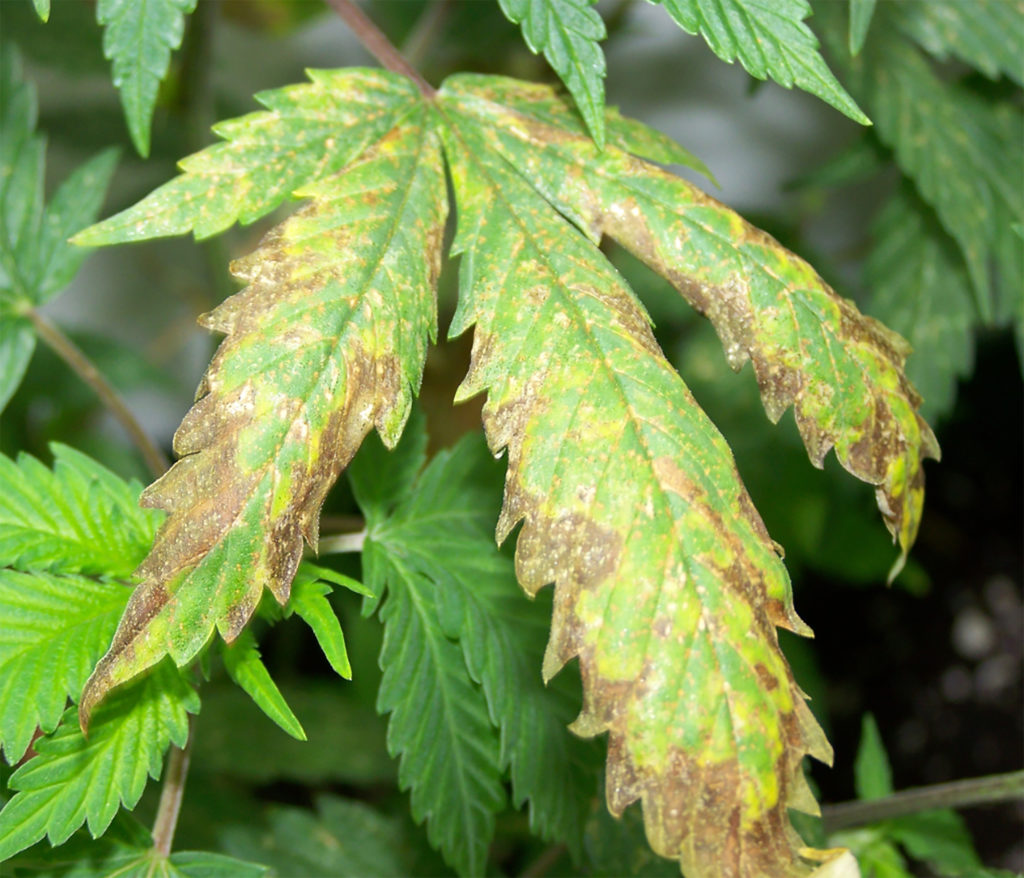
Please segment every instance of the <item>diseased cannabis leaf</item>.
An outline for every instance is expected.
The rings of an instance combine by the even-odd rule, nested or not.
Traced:
[[[108,644],[131,593],[124,581],[150,549],[161,514],[137,508],[140,484],[126,483],[79,452],[55,443],[53,471],[26,454],[15,461],[0,455],[0,630],[0,747],[9,765],[21,760],[37,727],[47,734],[57,727],[69,696],[77,697],[96,660]]]
[[[751,359],[769,418],[776,422],[791,405],[812,461],[818,466],[833,446],[844,468],[877,488],[879,509],[905,556],[917,533],[923,501],[922,456],[939,456],[933,434],[916,410],[921,400],[901,372],[907,346],[901,338],[836,295],[808,265],[691,184],[617,148],[598,153],[550,90],[491,77],[461,76],[447,80],[444,95],[472,120],[488,147],[507,158],[531,185],[595,241],[606,233],[672,282],[690,303],[713,322],[734,370]]]
[[[170,653],[179,665],[190,662],[216,628],[228,642],[238,636],[267,587],[284,604],[306,540],[316,546],[319,510],[327,491],[373,426],[390,445],[397,441],[420,379],[427,341],[436,331],[434,288],[446,208],[441,156],[436,134],[424,124],[425,108],[414,105],[400,127],[390,130],[339,173],[296,191],[313,201],[268,235],[254,254],[233,264],[232,271],[250,284],[202,320],[207,327],[227,334],[201,384],[199,399],[175,435],[175,450],[183,458],[144,494],[144,501],[171,513],[138,574],[141,579],[113,643],[88,684],[81,703],[82,720],[109,689]]]
[[[103,46],[104,56],[112,61],[112,81],[119,91],[132,142],[142,157],[149,156],[150,130],[159,84],[169,68],[171,51],[179,47],[183,37],[185,16],[194,10],[197,0],[97,0],[96,13],[97,22],[104,27]]]
[[[66,238],[95,219],[117,160],[114,150],[104,151],[73,171],[44,206],[45,140],[35,132],[37,108],[34,88],[22,80],[18,53],[11,44],[0,44],[0,413],[20,383],[35,348],[35,333],[28,315],[30,308],[43,304],[65,288],[88,253],[69,245]]]
[[[770,78],[786,88],[796,86],[820,98],[857,122],[870,125],[869,120],[834,76],[819,53],[817,40],[804,21],[812,12],[808,0],[665,0],[650,0],[663,6],[682,29],[691,34],[700,34],[719,58],[730,63],[737,58],[748,73],[760,80]]]
[[[923,494],[922,458],[939,453],[902,369],[906,343],[832,292],[807,264],[692,186],[647,161],[695,163],[689,154],[637,123],[606,112],[606,149],[600,151],[571,107],[547,88],[492,77],[454,76],[430,99],[396,75],[356,72],[312,74],[315,83],[262,96],[270,111],[221,125],[229,140],[185,161],[186,173],[128,210],[77,238],[95,244],[194,230],[199,237],[260,216],[289,195],[313,199],[233,269],[251,284],[203,320],[227,335],[174,442],[183,459],[144,496],[169,512],[110,651],[98,666],[82,700],[82,719],[108,690],[169,653],[180,665],[192,660],[216,628],[227,641],[237,638],[266,587],[285,604],[305,539],[315,546],[319,508],[328,489],[373,426],[388,446],[396,444],[420,379],[426,342],[434,334],[434,285],[446,208],[442,143],[459,208],[454,252],[461,254],[460,298],[451,333],[474,329],[473,362],[457,397],[487,392],[484,420],[490,448],[510,454],[498,539],[522,523],[514,568],[527,593],[555,583],[553,619],[542,671],[548,680],[572,658],[579,658],[585,705],[573,728],[583,736],[609,731],[607,800],[614,813],[642,798],[647,835],[655,851],[678,860],[688,875],[781,876],[806,872],[787,809],[816,809],[801,769],[805,754],[828,760],[831,753],[778,647],[777,627],[809,634],[793,610],[788,574],[737,474],[729,448],[660,351],[643,307],[596,246],[603,234],[617,240],[666,277],[713,323],[735,368],[752,359],[768,415],[776,421],[791,405],[813,463],[834,447],[845,468],[875,486],[884,519],[906,554],[917,530]],[[354,477],[357,496],[369,524],[362,560],[372,608],[385,590],[380,709],[392,713],[388,748],[401,756],[400,783],[412,789],[413,813],[461,873],[480,871],[508,767],[515,797],[557,813],[524,763],[532,745],[521,717],[551,712],[545,702],[510,696],[528,669],[514,655],[525,639],[507,627],[500,558],[480,543],[478,498],[453,491],[465,452],[443,455],[416,480],[424,440],[413,435],[414,451],[393,467]],[[271,137],[292,137],[282,150]]]

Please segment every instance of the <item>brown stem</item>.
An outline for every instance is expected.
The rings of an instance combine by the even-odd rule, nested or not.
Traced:
[[[155,850],[164,857],[169,856],[182,803],[190,759],[195,720],[194,716],[188,715],[189,726],[187,739],[184,748],[172,747],[169,754],[162,789],[152,833]]]
[[[352,0],[324,0],[328,5],[346,22],[366,49],[388,70],[407,76],[416,84],[423,96],[429,99],[434,97],[435,90],[412,65],[407,62],[383,33]]]
[[[104,405],[128,433],[154,476],[159,477],[168,469],[169,461],[153,442],[113,387],[78,347],[54,325],[34,309],[27,309],[26,316],[31,320],[39,337],[97,394]]]
[[[845,828],[869,824],[938,808],[955,808],[1024,798],[1024,770],[1008,773],[908,789],[878,799],[848,802],[822,807],[822,817],[826,831],[830,833]]]

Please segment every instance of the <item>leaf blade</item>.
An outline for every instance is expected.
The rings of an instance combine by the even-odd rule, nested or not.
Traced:
[[[248,694],[263,713],[288,734],[300,741],[307,741],[305,731],[262,662],[254,637],[249,630],[241,631],[237,639],[223,650],[225,669],[233,681]]]

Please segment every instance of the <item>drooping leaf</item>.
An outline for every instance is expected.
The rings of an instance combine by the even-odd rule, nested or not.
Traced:
[[[0,45],[0,412],[19,385],[34,351],[35,335],[26,313],[33,306],[43,303],[66,286],[88,252],[68,245],[67,237],[93,220],[101,204],[117,157],[109,149],[85,163],[65,180],[48,204],[44,205],[45,141],[35,132],[36,102],[34,88],[22,79],[18,53],[10,44]]]
[[[738,59],[746,71],[760,80],[770,78],[786,88],[797,87],[817,96],[857,122],[871,124],[868,119],[828,68],[819,51],[818,41],[804,21],[812,12],[808,0],[668,0],[650,0],[663,6],[682,29],[688,33],[702,36],[718,57],[730,63]]]
[[[568,843],[578,855],[594,783],[592,750],[564,728],[580,707],[564,684],[542,685],[540,670],[550,614],[545,602],[527,602],[517,586],[512,561],[496,549],[493,538],[494,520],[501,502],[501,469],[491,460],[480,437],[466,437],[453,450],[440,452],[387,516],[371,523],[372,538],[401,560],[434,592],[445,633],[460,643],[470,675],[483,689],[492,723],[501,731],[500,767],[510,771],[515,805],[529,801],[531,826],[536,834]],[[404,469],[406,460],[420,460],[415,438],[410,433],[385,460],[381,444],[370,439],[349,473],[360,500],[373,493],[377,472],[392,465]]]
[[[414,874],[415,851],[401,822],[383,815],[365,804],[325,795],[318,802],[317,815],[298,808],[277,808],[270,813],[267,828],[230,827],[223,834],[223,848],[233,855],[265,863],[280,875],[357,876],[361,878],[394,878]]]
[[[856,56],[863,47],[875,8],[876,0],[851,0],[850,5],[849,36],[849,50],[851,55]]]
[[[287,733],[298,740],[303,741],[307,739],[301,724],[292,711],[263,663],[254,636],[248,631],[242,631],[233,643],[225,647],[223,651],[225,668],[232,680],[250,696],[263,713]]]
[[[642,307],[595,247],[548,204],[499,150],[501,132],[492,140],[474,111],[488,101],[449,82],[439,95],[447,123],[444,135],[460,214],[454,250],[462,254],[460,302],[451,333],[474,327],[473,365],[456,398],[487,390],[484,420],[491,450],[508,449],[509,463],[498,539],[523,522],[516,550],[517,578],[528,593],[555,582],[554,612],[543,674],[549,680],[570,658],[579,657],[585,705],[573,728],[583,736],[609,731],[608,800],[614,814],[642,797],[648,838],[656,852],[678,859],[688,874],[795,875],[798,840],[788,822],[787,808],[815,809],[800,766],[806,753],[828,760],[831,753],[778,649],[776,626],[807,633],[792,608],[788,575],[737,475],[728,447],[660,352]],[[574,140],[551,129],[542,141]],[[541,150],[520,160],[544,159]]]
[[[47,571],[55,573],[79,573],[126,580],[150,549],[156,529],[163,516],[158,512],[137,507],[141,486],[135,481],[126,482],[85,455],[69,447],[55,443],[51,447],[55,461],[52,471],[30,455],[21,454],[15,462],[0,454],[0,565],[24,571]]]
[[[379,663],[384,672],[376,704],[380,713],[390,713],[387,740],[389,752],[400,759],[399,786],[411,790],[411,811],[416,822],[426,821],[430,841],[461,875],[481,875],[494,828],[494,815],[506,802],[502,784],[497,733],[489,721],[484,696],[469,677],[462,651],[442,630],[434,583],[422,575],[413,563],[391,553],[375,539],[368,539],[363,554],[364,576],[379,595],[388,590],[380,611],[385,634]]]
[[[352,672],[340,623],[326,596],[333,590],[319,577],[332,575],[333,571],[311,565],[303,565],[293,583],[287,609],[299,615],[310,627],[333,670],[344,679],[351,679]],[[365,595],[369,592],[357,582],[350,581],[345,584],[357,592]]]
[[[175,435],[175,451],[184,458],[143,494],[144,502],[171,512],[138,574],[143,582],[134,594],[111,647],[87,685],[81,705],[83,719],[109,689],[170,654],[180,666],[194,658],[215,628],[229,642],[239,634],[267,586],[283,605],[301,556],[303,538],[316,547],[319,511],[326,494],[369,430],[375,427],[389,445],[397,442],[421,377],[427,339],[436,332],[434,289],[446,208],[439,144],[419,107],[342,172],[297,192],[314,200],[268,235],[255,253],[232,264],[234,273],[250,284],[202,320],[207,327],[227,334],[202,382],[198,400]]]
[[[734,370],[751,359],[769,418],[775,423],[791,405],[812,462],[819,467],[831,447],[847,471],[874,486],[884,521],[902,548],[900,565],[917,532],[923,501],[922,458],[939,456],[932,432],[916,410],[921,400],[901,370],[908,349],[904,340],[835,294],[806,263],[691,184],[611,145],[599,154],[591,143],[553,120],[570,115],[549,90],[492,77],[460,76],[448,79],[441,95],[453,111],[464,115],[485,148],[504,156],[530,185],[595,241],[607,234],[672,282],[690,303],[713,322]]]
[[[973,0],[970,4],[954,0],[906,0],[894,5],[899,28],[914,39],[928,52],[942,61],[955,57],[976,68],[993,80],[1003,74],[1024,86],[1024,66],[1021,62],[1019,48],[1024,45],[1024,9],[1014,0]]]
[[[604,120],[604,78],[606,71],[604,55],[598,43],[606,37],[604,22],[593,5],[594,0],[499,0],[500,7],[509,20],[520,25],[525,40],[532,53],[542,52],[571,94],[592,136],[599,146],[603,146],[605,137]]]
[[[99,0],[96,7],[97,22],[104,27],[103,48],[105,57],[112,61],[112,79],[119,92],[132,141],[141,156],[149,156],[150,130],[159,84],[166,74],[170,61],[171,52],[180,46],[184,32],[184,17],[194,10],[197,0]]]
[[[973,360],[973,334],[977,318],[966,269],[951,239],[938,225],[931,212],[912,191],[904,189],[887,204],[873,226],[873,246],[864,266],[865,286],[870,292],[867,311],[907,339],[913,349],[906,366],[906,373],[923,397],[921,411],[931,419],[949,412],[955,398],[957,380],[969,373]]]
[[[77,697],[95,663],[108,645],[131,592],[125,585],[71,574],[25,573],[0,568],[0,698],[0,745],[8,764],[16,764],[25,753],[37,728],[48,734],[57,727],[69,696]]]
[[[74,707],[66,712],[61,724],[53,735],[34,742],[37,755],[21,766],[10,778],[9,787],[15,794],[0,812],[0,862],[46,836],[53,845],[61,844],[86,821],[94,838],[104,831],[122,804],[129,809],[135,806],[149,777],[159,778],[164,754],[171,743],[183,747],[188,733],[187,713],[198,713],[199,701],[194,690],[177,669],[165,663],[137,684],[119,692],[97,711],[87,739],[77,726]]]
[[[301,188],[336,175],[384,137],[414,106],[418,94],[408,79],[376,70],[355,68],[335,71],[308,71],[311,82],[256,94],[256,99],[269,110],[218,123],[213,130],[225,140],[179,162],[184,173],[155,190],[137,204],[75,236],[75,244],[97,246],[193,232],[197,239],[209,238],[236,223],[250,224],[268,213]]]
[[[882,4],[876,13],[877,23],[859,58],[842,60],[852,89],[871,111],[880,139],[893,150],[899,167],[912,179],[922,199],[934,209],[943,227],[958,242],[969,270],[979,315],[987,323],[1011,301],[1015,306],[1024,283],[1021,249],[1012,231],[1012,223],[1024,221],[1024,190],[1018,183],[1024,175],[1024,152],[1004,147],[1024,129],[1024,120],[1019,107],[990,101],[959,85],[941,79],[913,43],[900,34],[895,16],[903,4]],[[995,302],[990,266],[995,263],[1006,304]],[[837,11],[824,3],[822,13],[834,19]],[[844,57],[838,40],[834,40],[837,59]],[[827,35],[835,33],[832,25],[823,31]]]

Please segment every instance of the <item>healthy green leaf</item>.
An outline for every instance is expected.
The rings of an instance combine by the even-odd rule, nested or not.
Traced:
[[[943,62],[953,56],[973,66],[992,79],[1004,75],[1024,85],[1024,69],[1019,50],[1024,44],[1024,11],[1019,2],[1003,0],[973,0],[969,4],[956,0],[904,0],[895,5],[897,26],[931,54]]]
[[[859,799],[872,799],[885,797],[892,793],[892,782],[890,766],[877,724],[872,714],[865,714],[862,720],[862,734],[854,766],[855,776],[855,789]]]
[[[604,119],[604,78],[606,71],[604,55],[598,43],[607,36],[603,20],[593,6],[595,0],[499,0],[500,7],[509,20],[520,25],[527,45],[534,54],[542,52],[571,94],[595,142],[602,148],[605,140]]]
[[[228,674],[253,700],[264,713],[282,729],[297,740],[306,741],[306,734],[261,660],[255,639],[250,631],[244,629],[234,642],[223,649],[224,664]]]
[[[812,12],[808,0],[672,0],[651,0],[661,4],[684,31],[694,35],[700,34],[719,58],[731,64],[737,57],[748,73],[760,80],[770,78],[786,88],[798,87],[820,98],[857,122],[870,125],[869,120],[830,71],[820,54],[817,40],[804,21]]]
[[[33,0],[33,5],[38,16],[44,22],[48,21],[50,10],[50,0]]]
[[[970,833],[961,817],[954,810],[940,809],[907,816],[890,821],[886,827],[888,832],[914,859],[929,863],[937,874],[954,878],[979,875],[982,864],[974,848]]]
[[[549,129],[486,100],[486,87],[515,91],[505,82],[461,78],[447,83],[439,96],[447,124],[444,135],[460,215],[454,250],[462,255],[459,308],[451,326],[455,335],[474,325],[473,365],[456,399],[487,390],[484,425],[492,451],[508,447],[509,465],[498,539],[524,520],[516,551],[517,579],[530,594],[555,581],[554,615],[543,671],[548,680],[571,658],[579,657],[585,707],[572,728],[584,737],[609,731],[608,800],[614,814],[642,796],[648,837],[656,852],[675,858],[689,874],[795,874],[799,841],[788,823],[787,808],[815,809],[800,766],[806,753],[828,760],[831,753],[778,649],[776,626],[807,633],[792,608],[788,575],[737,475],[728,447],[660,352],[642,307],[596,248],[538,195],[555,187],[525,182],[520,165],[544,162],[544,144],[576,143],[571,133]],[[539,135],[535,152],[502,153],[500,130],[511,123],[525,136]],[[559,167],[580,193],[584,162],[575,170]],[[519,96],[527,101],[541,93],[533,88]],[[608,147],[615,170],[620,152]]]
[[[32,307],[43,303],[66,286],[88,252],[68,245],[67,238],[96,217],[117,157],[109,150],[94,157],[71,174],[54,195],[49,204],[44,206],[45,142],[35,133],[36,103],[34,88],[22,79],[18,54],[12,46],[5,44],[0,47],[0,412],[5,407],[24,375],[35,346],[35,335],[26,313]]]
[[[599,154],[592,143],[554,120],[571,115],[549,90],[494,77],[463,75],[448,79],[441,94],[446,107],[465,117],[482,149],[498,153],[550,204],[575,223],[593,242],[607,234],[673,283],[686,299],[713,322],[734,370],[751,359],[769,418],[776,423],[790,404],[812,461],[818,467],[831,447],[846,470],[874,486],[885,524],[903,549],[897,572],[918,530],[923,502],[923,457],[939,457],[933,433],[916,410],[921,400],[901,370],[908,349],[904,340],[835,294],[809,265],[689,183],[611,145]]]
[[[861,56],[845,61],[851,86],[871,110],[880,139],[894,151],[899,166],[914,182],[923,200],[934,208],[941,224],[960,246],[969,271],[979,314],[986,323],[1011,302],[1016,306],[1024,281],[1019,243],[1014,237],[1011,224],[1024,220],[1024,189],[1018,183],[1024,176],[1024,152],[1004,147],[1024,129],[1020,108],[988,101],[958,84],[942,81],[917,48],[900,34],[893,18],[901,4],[885,4],[876,12],[877,22]],[[994,301],[990,264],[996,264],[1006,305]],[[834,40],[837,58],[843,57],[838,40]],[[827,3],[821,12],[836,15]]]
[[[849,36],[849,50],[851,55],[856,56],[863,47],[875,8],[876,0],[851,0],[850,5]]]
[[[55,573],[77,573],[127,580],[151,547],[162,514],[137,507],[141,486],[135,481],[126,482],[93,460],[69,447],[54,443],[51,447],[55,461],[52,471],[30,455],[21,454],[16,462],[0,454],[0,564],[24,571],[49,571]]]
[[[921,412],[933,420],[951,410],[956,393],[957,380],[970,372],[973,361],[973,333],[977,319],[965,266],[948,235],[939,227],[932,213],[913,192],[905,188],[887,204],[875,223],[872,232],[874,243],[864,267],[865,286],[871,293],[866,310],[906,338],[913,349],[906,366],[906,373],[923,397]]]
[[[232,264],[234,273],[250,285],[203,318],[206,327],[227,334],[202,382],[198,400],[176,433],[174,447],[183,459],[143,494],[143,502],[171,512],[138,574],[141,579],[113,643],[87,685],[81,705],[83,719],[109,689],[170,654],[180,666],[192,660],[216,628],[229,643],[242,630],[267,587],[283,606],[301,557],[303,537],[315,548],[320,507],[328,490],[372,427],[392,446],[399,437],[421,378],[427,340],[436,333],[435,288],[446,209],[445,186],[438,139],[425,123],[425,108],[415,109],[340,173],[295,192],[313,201],[268,235],[255,253]]]
[[[337,617],[326,596],[333,591],[328,584],[320,579],[320,575],[334,573],[323,568],[305,565],[305,569],[301,568],[293,583],[287,608],[297,614],[310,626],[324,654],[334,671],[344,679],[351,679],[352,672],[345,645],[344,635]],[[354,583],[358,588],[351,589],[364,595],[369,592],[358,583]]]
[[[62,843],[86,821],[94,838],[103,833],[122,804],[129,809],[135,806],[149,777],[159,778],[164,753],[172,743],[183,747],[188,733],[187,713],[198,713],[199,699],[179,671],[165,663],[136,685],[119,692],[97,711],[87,739],[75,722],[75,708],[69,708],[55,734],[34,743],[37,754],[10,776],[9,788],[16,792],[0,813],[0,862],[45,836],[55,845]]]
[[[140,155],[148,157],[150,145],[150,130],[159,84],[166,74],[170,61],[171,52],[180,46],[184,32],[184,17],[194,10],[197,0],[99,0],[96,9],[97,22],[104,27],[103,46],[104,56],[112,62],[112,79],[119,92],[132,141]]]
[[[257,860],[273,868],[278,875],[355,876],[362,878],[398,878],[412,874],[413,859],[405,829],[399,821],[386,817],[364,804],[331,796],[319,798],[317,816],[299,808],[279,808],[269,812],[269,828],[231,827],[223,835],[223,849],[236,856]]]
[[[549,617],[544,602],[526,602],[516,584],[512,561],[497,551],[493,539],[493,520],[501,501],[501,474],[479,437],[467,437],[452,450],[439,453],[386,519],[375,519],[371,537],[418,573],[435,594],[445,633],[460,643],[471,677],[483,687],[492,723],[501,730],[501,767],[510,771],[516,807],[529,800],[532,829],[542,837],[564,841],[578,854],[594,786],[591,749],[564,729],[580,706],[565,685],[542,686],[540,668]],[[383,447],[371,438],[349,472],[360,499],[374,491],[375,472],[380,472]],[[405,460],[420,460],[412,425],[387,464],[405,469]]]
[[[355,68],[336,71],[307,71],[312,82],[257,94],[256,99],[269,110],[218,123],[213,130],[226,141],[183,159],[179,164],[185,173],[164,184],[137,204],[75,236],[74,244],[97,246],[193,232],[197,239],[210,237],[238,222],[249,224],[270,212],[288,197],[297,196],[297,189],[333,177],[371,149],[415,106],[419,96],[409,79],[377,70]]]
[[[435,584],[425,577],[414,562],[391,552],[374,538],[368,539],[363,553],[364,577],[377,594],[388,593],[379,614],[385,628],[380,663],[384,673],[377,700],[378,711],[391,714],[386,740],[392,757],[400,757],[399,786],[411,790],[411,811],[416,822],[427,820],[430,841],[462,876],[482,874],[488,846],[494,831],[494,815],[506,803],[501,778],[498,737],[488,718],[485,698],[470,678],[461,649],[447,637],[440,624]]]
[[[48,734],[58,726],[69,696],[77,697],[95,663],[109,643],[131,591],[123,584],[96,580],[73,574],[25,573],[0,568],[0,688],[0,746],[8,763],[14,765],[23,757],[37,728]]]

